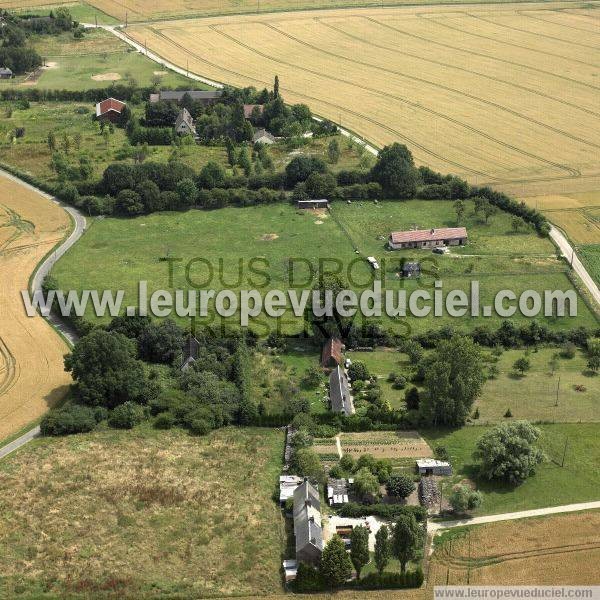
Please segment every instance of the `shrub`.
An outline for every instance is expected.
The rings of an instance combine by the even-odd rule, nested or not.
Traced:
[[[142,421],[144,416],[144,410],[142,406],[129,400],[113,409],[109,417],[109,425],[112,427],[122,429],[131,429]]]
[[[199,436],[203,436],[208,434],[212,430],[210,423],[206,419],[202,418],[193,418],[189,423],[189,428],[192,433]]]
[[[407,378],[401,375],[395,378],[392,387],[399,390],[405,388],[407,384]]]
[[[175,424],[175,417],[172,413],[168,412],[163,412],[158,415],[154,423],[154,426],[156,429],[165,430],[171,429]]]
[[[403,474],[390,477],[386,485],[386,488],[388,495],[402,498],[408,497],[415,489],[415,484],[411,477]]]
[[[56,436],[87,432],[92,431],[95,427],[97,423],[94,410],[88,407],[75,404],[71,404],[59,409],[53,410],[44,416],[40,425],[42,435],[47,436]]]
[[[353,587],[365,590],[390,589],[417,588],[423,584],[424,576],[422,569],[418,568],[414,571],[409,571],[404,574],[395,572],[384,572],[383,574],[375,573],[369,573],[361,579],[353,582]]]

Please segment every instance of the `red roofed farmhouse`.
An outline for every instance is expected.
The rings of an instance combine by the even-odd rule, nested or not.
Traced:
[[[445,228],[425,230],[418,230],[394,232],[390,234],[389,241],[389,247],[393,250],[407,248],[433,248],[439,246],[453,246],[466,244],[468,237],[466,228],[461,227],[455,228]]]
[[[96,105],[96,115],[97,119],[107,121],[116,122],[125,108],[127,104],[113,98],[109,98],[104,100]]]

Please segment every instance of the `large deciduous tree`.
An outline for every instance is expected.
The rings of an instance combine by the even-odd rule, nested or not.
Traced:
[[[527,421],[518,421],[513,423],[504,423],[485,433],[478,441],[474,455],[476,459],[481,460],[480,471],[481,475],[489,480],[496,479],[506,481],[514,485],[518,485],[535,473],[535,468],[544,460],[544,454],[535,444],[541,432]]]
[[[464,424],[475,400],[479,395],[486,379],[480,347],[469,338],[457,336],[451,339],[440,342],[434,354],[427,358],[424,367],[426,392],[421,399],[420,405],[423,416],[433,425],[440,425],[459,426]]]
[[[410,150],[404,145],[398,143],[394,143],[385,147],[380,151],[377,161],[371,171],[371,176],[373,180],[379,183],[382,187],[384,194],[392,198],[403,199],[413,198],[416,193],[419,176]]]

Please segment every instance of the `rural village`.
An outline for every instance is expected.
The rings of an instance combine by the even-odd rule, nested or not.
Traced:
[[[0,598],[300,598],[429,599],[439,586],[600,586],[600,117],[597,77],[600,73],[600,4],[595,1],[485,3],[324,0],[180,0],[148,2],[140,0],[0,0]],[[239,295],[253,288],[267,295],[286,289],[311,291],[313,305],[294,315],[285,299],[279,317],[257,313],[245,327],[237,308],[224,317],[213,305],[196,315],[190,298],[207,291]],[[118,289],[129,305],[113,315],[90,300],[79,314],[64,315],[60,297],[27,317],[25,294]],[[369,293],[377,285],[386,293],[382,315],[350,314],[336,301],[330,313],[314,310],[330,296]],[[142,280],[150,291],[183,292],[189,314],[146,314],[136,293]],[[467,306],[475,291],[483,306]],[[570,310],[559,312],[563,292]]]

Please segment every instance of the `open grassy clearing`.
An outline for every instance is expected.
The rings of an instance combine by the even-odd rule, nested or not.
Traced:
[[[41,196],[2,176],[0,180],[0,270],[2,281],[0,288],[0,439],[9,436],[40,416],[63,399],[67,392],[71,377],[64,372],[63,355],[69,350],[64,342],[40,316],[30,318],[26,316],[21,299],[20,292],[27,289],[29,278],[38,264],[51,249],[67,235],[71,226],[67,213]]]
[[[183,76],[159,66],[136,51],[110,33],[102,29],[87,29],[83,39],[75,39],[70,31],[56,35],[31,35],[28,42],[42,57],[46,62],[40,73],[33,76],[22,75],[13,79],[0,81],[0,90],[10,87],[19,89],[35,87],[47,89],[74,90],[109,87],[113,83],[148,86],[158,83],[165,87],[174,87],[189,84],[189,80]],[[209,87],[195,82],[193,87],[204,88]]]
[[[600,558],[600,537],[597,530],[600,525],[600,513],[596,511],[520,520],[511,522],[501,522],[446,531],[436,542],[436,548],[430,563],[428,587],[435,585],[496,585],[580,585],[597,583],[595,566]]]
[[[578,252],[583,262],[591,276],[595,279],[596,283],[600,285],[600,244],[595,244],[591,245],[586,245],[578,247]]]
[[[559,11],[554,17],[559,23],[546,24],[549,34],[537,31],[539,20],[552,5],[534,5],[523,15],[513,7],[482,6],[458,13],[451,7],[434,7],[313,12],[166,22],[128,28],[129,35],[171,61],[184,66],[188,60],[192,71],[237,85],[267,86],[278,73],[286,100],[308,103],[315,112],[342,124],[378,145],[402,140],[412,149],[417,161],[444,172],[453,172],[477,183],[490,182],[500,186],[516,181],[548,180],[548,192],[552,191],[552,179],[577,179],[597,172],[591,157],[600,145],[600,114],[597,110],[594,70],[599,63],[597,32],[583,33],[562,25]],[[506,25],[529,31],[515,33],[515,42],[506,39]]]
[[[484,503],[475,514],[493,514],[597,500],[600,481],[600,423],[583,423],[579,424],[553,424],[539,425],[543,435],[539,443],[550,459],[538,467],[536,474],[517,487],[481,479],[477,477],[477,466],[472,456],[478,439],[487,431],[488,427],[466,427],[455,431],[423,430],[419,432],[431,446],[442,445],[448,450],[454,473],[451,481],[456,482],[466,479],[471,479],[484,494]],[[566,442],[567,446],[564,467],[560,467]]]
[[[85,236],[56,266],[54,273],[63,289],[124,289],[127,303],[137,303],[137,281],[146,280],[150,291],[170,288],[167,264],[160,261],[161,257],[181,258],[173,267],[173,289],[190,289],[190,283],[186,279],[186,267],[193,258],[208,259],[214,267],[212,280],[205,264],[197,261],[189,267],[190,282],[206,289],[280,289],[287,290],[290,286],[290,259],[296,259],[291,280],[299,289],[312,288],[320,260],[331,258],[342,262],[344,272],[351,272],[350,283],[357,291],[372,286],[372,272],[367,264],[356,257],[351,243],[332,217],[299,211],[289,205],[278,205],[174,213],[154,214],[131,220],[111,218],[96,220]],[[554,258],[551,244],[532,233],[516,235],[515,248],[522,253],[507,266],[507,257],[489,257],[495,245],[503,253],[505,244],[507,219],[506,215],[496,215],[489,225],[472,223],[473,246],[483,248],[488,253],[479,258],[446,256],[435,259],[446,290],[459,289],[469,290],[472,279],[480,280],[482,302],[490,302],[497,291],[510,288],[517,293],[529,289],[572,289],[565,271],[566,266]],[[410,215],[430,213],[428,222],[439,226],[452,218],[453,207],[451,202],[409,201],[372,204],[362,208],[349,207],[364,220],[364,238],[357,243],[365,254],[372,249],[375,256],[383,258],[385,241],[372,238],[372,231],[389,231],[401,226]],[[445,315],[441,317],[394,319],[383,317],[383,324],[420,331],[447,324],[468,329],[484,322],[494,327],[501,323],[497,317],[457,319]],[[580,325],[595,326],[595,318],[583,303],[578,302],[578,317],[539,317],[540,321],[555,329]],[[405,286],[409,292],[419,287],[432,287],[433,278],[430,274],[421,281],[402,282],[396,277],[397,263],[385,265],[386,287],[393,290]],[[302,322],[290,312],[282,319],[280,327],[284,333],[296,333],[302,330]],[[275,323],[273,319],[261,316],[251,324],[261,336]],[[265,275],[253,274],[248,267],[251,258],[266,260],[253,265]],[[396,262],[415,253],[396,252],[393,257]],[[433,254],[421,250],[417,256],[433,261]],[[239,271],[240,256],[245,258],[243,270]],[[305,259],[313,266],[312,277],[306,265]],[[337,263],[328,263],[325,268],[335,267]],[[234,316],[228,323],[240,322]],[[524,319],[515,314],[515,321]],[[104,267],[111,263],[110,271]]]
[[[506,350],[497,358],[490,352],[486,352],[488,365],[497,367],[499,374],[496,378],[487,380],[476,406],[481,416],[473,424],[496,423],[505,421],[504,415],[509,408],[515,419],[552,422],[600,422],[600,376],[594,376],[587,368],[587,358],[580,350],[573,359],[559,357],[559,348],[542,348],[527,355],[532,368],[522,377],[515,374],[513,367],[516,360],[524,356],[524,350]],[[381,387],[383,399],[388,401],[393,408],[400,409],[405,407],[404,396],[406,390],[395,390],[387,379],[391,372],[410,378],[413,367],[405,355],[390,349],[381,349],[371,352],[348,352],[347,356],[354,361],[363,361],[371,373],[376,376]],[[557,355],[554,374],[550,362]],[[583,391],[578,391],[575,386],[583,386]],[[409,382],[406,387],[414,385]]]
[[[280,589],[280,557],[285,545],[283,519],[271,497],[281,466],[283,434],[277,431],[233,428],[217,431],[205,438],[194,438],[180,431],[169,432],[140,429],[129,432],[105,431],[59,439],[38,440],[0,464],[0,487],[3,491],[0,563],[3,575],[0,585],[3,597],[14,597],[19,593],[77,597],[163,597],[167,594],[180,597],[278,593]]]

